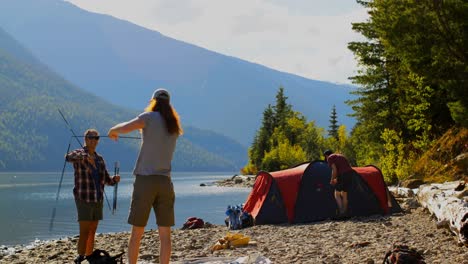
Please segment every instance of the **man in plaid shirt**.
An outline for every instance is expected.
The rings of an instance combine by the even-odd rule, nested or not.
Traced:
[[[97,130],[93,129],[88,129],[85,133],[85,143],[84,147],[69,152],[65,157],[67,162],[73,163],[74,170],[75,184],[73,191],[78,214],[78,220],[80,229],[80,233],[78,243],[78,252],[79,256],[75,259],[75,263],[80,263],[88,256],[92,254],[94,247],[94,240],[99,220],[103,219],[103,202],[104,184],[113,185],[120,181],[120,176],[116,175],[110,177],[103,158],[95,151],[99,141],[99,134]]]

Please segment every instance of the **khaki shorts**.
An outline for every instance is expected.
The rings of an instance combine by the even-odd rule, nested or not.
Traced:
[[[135,177],[134,188],[132,196],[130,211],[128,219],[128,223],[135,226],[142,227],[146,226],[151,209],[153,207],[156,217],[156,222],[158,226],[167,227],[175,225],[174,209],[175,195],[172,181],[170,177],[159,175],[136,175]]]
[[[78,216],[78,221],[98,221],[103,219],[103,202],[93,202],[89,203],[79,200],[75,200]]]

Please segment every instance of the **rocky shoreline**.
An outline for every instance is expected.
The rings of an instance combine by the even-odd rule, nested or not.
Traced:
[[[236,174],[229,178],[222,180],[215,181],[213,184],[217,186],[224,187],[244,187],[249,188],[253,187],[253,186],[255,182],[255,175],[238,175]]]
[[[386,252],[395,244],[404,244],[416,249],[424,256],[426,263],[447,263],[468,264],[468,247],[458,243],[457,237],[446,228],[440,228],[426,209],[422,208],[414,197],[394,193],[404,211],[398,214],[387,216],[355,217],[342,222],[329,220],[306,224],[260,225],[230,232],[226,226],[206,224],[204,228],[194,229],[182,229],[176,228],[172,229],[173,248],[170,263],[229,263],[236,260],[241,263],[382,263]],[[72,263],[76,255],[77,236],[51,241],[38,241],[32,246],[19,246],[11,248],[0,248],[0,263],[24,264],[29,263]],[[113,256],[127,250],[128,232],[97,234],[95,248],[107,250]],[[157,230],[147,230],[142,240],[139,259],[140,264],[158,263],[159,239]],[[250,238],[249,244],[245,246],[212,251],[212,247],[229,232],[241,234]],[[228,179],[219,181],[211,184],[219,186],[251,187],[256,177],[235,175]]]
[[[262,225],[234,231],[250,237],[251,242],[247,246],[230,249],[225,249],[212,252],[210,248],[230,231],[224,226],[208,226],[204,228],[189,230],[173,229],[172,233],[173,243],[173,251],[171,257],[171,263],[205,263],[216,260],[220,263],[228,263],[233,260],[248,256],[252,259],[262,256],[275,263],[381,263],[386,253],[394,243],[407,245],[416,249],[423,254],[427,263],[449,263],[468,264],[468,251],[467,247],[459,245],[455,237],[446,229],[437,227],[430,215],[421,207],[412,208],[406,207],[404,213],[390,216],[377,216],[362,218],[354,218],[344,221],[323,221],[309,224],[291,225]],[[77,236],[59,240],[44,242],[39,242],[32,248],[17,247],[8,251],[4,249],[0,259],[0,263],[24,264],[29,263],[72,263],[76,253],[76,246]],[[128,232],[109,234],[98,234],[96,240],[96,248],[103,249],[114,255],[127,250]],[[145,232],[141,247],[139,263],[158,263],[159,238],[157,230],[150,230]]]

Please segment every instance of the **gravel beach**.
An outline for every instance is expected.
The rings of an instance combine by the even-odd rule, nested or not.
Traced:
[[[224,226],[213,226],[199,229],[183,230],[177,227],[172,230],[173,246],[171,263],[207,263],[228,263],[233,260],[248,256],[252,259],[262,255],[273,263],[382,263],[386,251],[390,249],[393,243],[405,244],[416,249],[423,254],[427,263],[447,263],[468,264],[468,247],[459,245],[449,230],[444,228],[438,229],[434,220],[422,207],[412,208],[406,208],[405,213],[389,216],[377,216],[362,218],[354,218],[344,221],[325,221],[307,224],[295,225],[262,225],[234,231],[250,237],[250,242],[247,246],[211,252],[211,247],[230,231]],[[33,248],[17,247],[8,249],[3,248],[0,255],[0,263],[72,263],[76,253],[76,246],[77,236],[60,240],[40,242]],[[110,234],[99,234],[96,239],[96,248],[103,249],[114,255],[127,250],[128,232]],[[142,243],[139,259],[140,263],[158,263],[158,253],[159,249],[158,232],[154,230],[149,230],[145,233]]]

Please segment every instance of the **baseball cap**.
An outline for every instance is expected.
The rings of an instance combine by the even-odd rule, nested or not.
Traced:
[[[170,98],[169,92],[166,89],[160,88],[156,90],[155,90],[152,96],[152,99],[164,99],[169,100]]]

